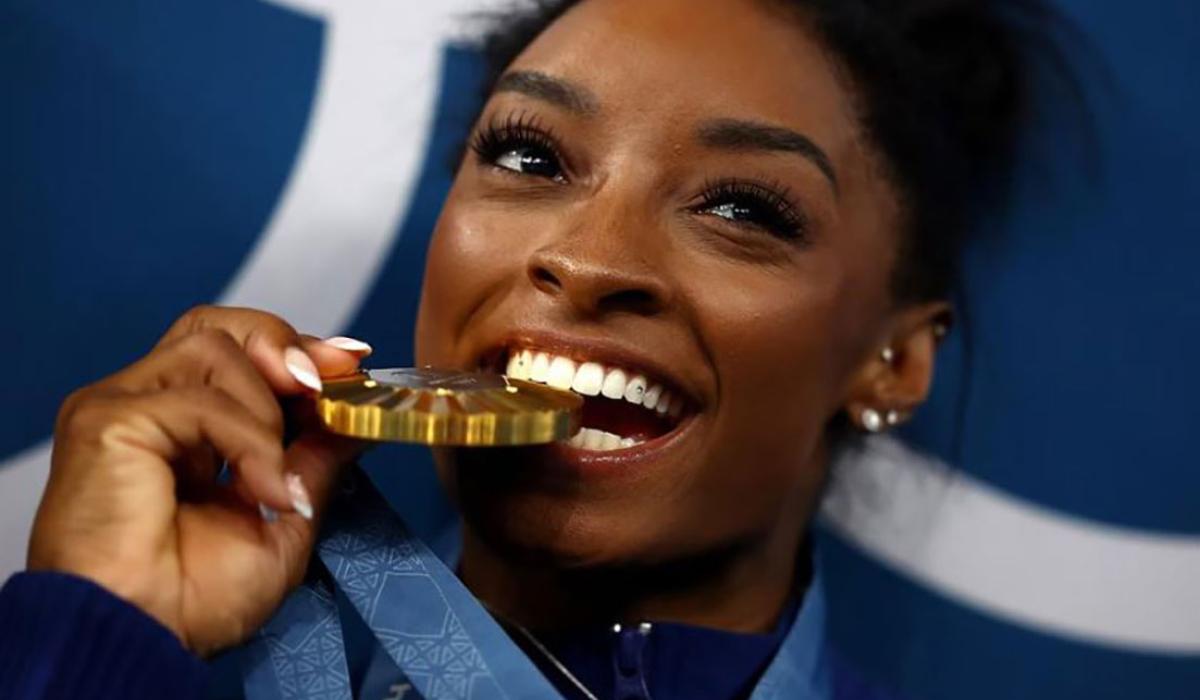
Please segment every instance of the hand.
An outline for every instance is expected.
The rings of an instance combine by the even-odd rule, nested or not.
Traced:
[[[302,430],[285,449],[283,399],[319,392],[320,377],[350,374],[370,348],[340,341],[326,342],[300,335],[284,321],[268,313],[244,309],[200,307],[181,317],[148,355],[131,366],[68,397],[58,417],[50,477],[34,524],[28,563],[31,570],[55,570],[89,578],[131,602],[170,628],[194,653],[209,654],[243,641],[268,618],[288,591],[302,581],[316,532],[314,513],[319,514],[340,467],[359,454],[362,444],[315,429]],[[231,466],[234,480],[227,487],[216,484],[216,476],[223,460]]]

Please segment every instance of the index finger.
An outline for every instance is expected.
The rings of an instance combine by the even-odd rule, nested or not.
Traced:
[[[247,308],[199,306],[190,310],[174,323],[160,341],[161,345],[202,330],[219,329],[229,334],[238,342],[274,392],[279,395],[294,395],[321,391],[321,377],[345,375],[356,371],[360,360],[371,351],[366,344],[342,338],[332,345],[310,336],[304,336],[282,318],[268,312]]]

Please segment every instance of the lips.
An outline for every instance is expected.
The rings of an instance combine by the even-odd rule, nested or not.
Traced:
[[[503,351],[496,361],[496,370],[503,366],[506,376],[575,392],[585,398],[581,430],[564,444],[576,450],[588,452],[613,452],[634,450],[650,443],[656,443],[676,429],[687,415],[692,402],[667,379],[634,364],[609,358],[587,350],[550,351],[529,345],[516,345]]]

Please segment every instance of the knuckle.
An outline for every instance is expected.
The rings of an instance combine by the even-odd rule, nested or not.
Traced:
[[[260,309],[241,307],[230,309],[230,311],[243,316],[248,319],[268,323],[273,323],[286,324],[286,322],[279,316],[271,312]]]
[[[60,408],[56,421],[56,432],[75,432],[83,428],[93,426],[103,422],[103,417],[114,411],[120,393],[107,390],[100,386],[93,385],[78,389],[67,396]]]
[[[100,439],[115,426],[128,422],[131,418],[140,413],[137,409],[138,397],[107,394],[95,389],[83,389],[74,393],[66,400],[56,423],[55,436],[56,442],[85,442]]]
[[[214,364],[227,362],[242,352],[240,347],[236,341],[227,331],[217,328],[204,328],[191,333],[180,340],[177,346],[177,350],[192,361]]]
[[[76,410],[81,402],[85,402],[89,389],[85,387],[73,391],[65,397],[60,405],[58,413],[58,422],[70,417]]]
[[[205,327],[207,320],[214,316],[219,307],[209,304],[200,304],[192,307],[182,314],[176,323],[176,325],[186,329],[193,330]]]
[[[295,333],[291,325],[281,317],[271,312],[258,309],[242,307],[230,307],[221,309],[223,313],[233,322],[240,326],[277,333]]]
[[[168,341],[204,328],[209,324],[209,319],[214,316],[218,307],[206,304],[192,307],[179,316],[171,325],[163,337],[163,341]]]
[[[77,432],[83,422],[87,418],[95,403],[92,399],[93,391],[86,387],[77,390],[68,395],[61,405],[56,420],[56,433],[61,435]]]
[[[206,352],[222,352],[238,348],[236,341],[226,330],[214,327],[208,327],[195,331],[184,339],[183,343],[195,349]]]
[[[293,342],[298,333],[287,321],[271,313],[259,311],[247,311],[252,315],[247,342],[248,346],[256,337],[264,337],[286,342]]]

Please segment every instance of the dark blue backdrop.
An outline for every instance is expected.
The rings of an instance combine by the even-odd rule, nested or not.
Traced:
[[[1094,521],[1165,534],[1200,535],[1200,465],[1195,448],[1200,337],[1200,215],[1195,205],[1200,182],[1200,5],[1182,1],[1138,5],[1061,0],[1058,4],[1087,41],[1067,45],[1093,119],[1094,135],[1083,132],[1074,95],[1039,63],[1040,101],[1022,150],[1013,205],[979,224],[987,233],[966,255],[965,329],[949,341],[931,403],[905,436],[967,473],[1022,499]],[[175,316],[193,304],[216,300],[258,238],[289,176],[308,123],[323,49],[323,23],[271,5],[247,0],[82,2],[0,0],[0,219],[5,247],[0,264],[7,335],[0,357],[9,370],[0,390],[5,412],[0,428],[0,461],[48,437],[61,396],[143,354]],[[835,634],[847,655],[874,676],[916,698],[1200,698],[1200,656],[1130,650],[1064,639],[994,618],[924,588],[832,536],[825,546]],[[450,179],[449,163],[469,117],[479,68],[470,52],[447,49],[435,127],[417,185],[378,279],[346,331],[379,347],[376,365],[407,364],[424,246]],[[431,533],[446,514],[423,452],[389,448],[374,455],[371,467],[419,530]]]

